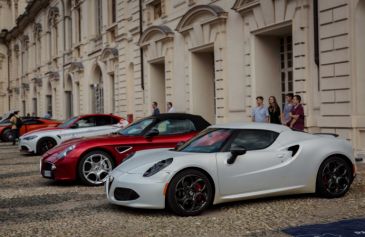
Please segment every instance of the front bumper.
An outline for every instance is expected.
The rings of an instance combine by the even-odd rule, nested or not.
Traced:
[[[142,176],[142,174],[131,174],[119,172],[113,172],[111,175],[114,179],[107,178],[107,181],[105,183],[105,190],[107,198],[110,203],[118,205],[131,207],[136,208],[159,209],[165,209],[165,196],[164,194],[165,188],[168,184],[170,173],[166,172],[160,171],[158,177],[152,178],[147,178]],[[120,197],[117,192],[121,190],[126,190],[130,192],[126,196],[130,199],[122,201]]]
[[[36,153],[36,142],[34,140],[36,139],[32,140],[25,140],[20,138],[19,141],[19,148],[20,152],[29,153]]]
[[[40,170],[41,175],[45,178],[61,181],[73,181],[77,179],[77,174],[76,170],[77,162],[76,160],[67,158],[58,160],[54,159],[54,157],[58,154],[55,154],[51,156],[44,159],[41,159]]]

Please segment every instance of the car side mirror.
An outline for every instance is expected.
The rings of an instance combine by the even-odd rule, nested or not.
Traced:
[[[237,146],[233,147],[231,147],[230,152],[231,152],[231,156],[227,161],[228,164],[233,164],[238,156],[243,155],[248,151],[245,148]]]
[[[155,129],[153,129],[149,131],[145,134],[145,138],[151,138],[155,136],[159,135],[159,131],[158,130],[154,128]]]
[[[181,141],[177,143],[174,149],[175,150],[179,149],[181,146],[185,144],[185,142]]]

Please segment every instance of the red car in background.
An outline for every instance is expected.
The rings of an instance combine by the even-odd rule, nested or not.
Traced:
[[[171,113],[152,116],[142,119],[121,130],[116,134],[91,138],[78,139],[67,141],[63,143],[44,154],[41,163],[41,173],[43,177],[58,180],[68,181],[79,179],[85,184],[90,185],[98,185],[103,183],[109,172],[123,161],[127,157],[133,155],[135,151],[157,148],[173,148],[180,142],[185,142],[210,125],[207,121],[200,116],[180,113]]]
[[[19,136],[21,136],[26,133],[36,130],[44,128],[56,127],[60,124],[62,123],[62,122],[54,120],[42,118],[34,117],[23,117],[22,120],[23,124],[19,131]],[[13,135],[11,131],[11,124],[8,118],[0,124],[0,139],[3,141],[12,141],[13,139]]]

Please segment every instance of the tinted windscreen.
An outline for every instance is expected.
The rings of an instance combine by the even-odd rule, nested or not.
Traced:
[[[222,148],[231,135],[232,134],[232,130],[226,129],[208,129],[206,130],[205,130],[196,137],[191,140],[186,144],[177,150],[180,151],[185,152],[208,153],[219,152]]]
[[[118,132],[122,135],[129,136],[135,136],[142,135],[142,133],[146,127],[148,127],[153,121],[153,119],[146,119],[144,120],[138,121],[123,129]]]
[[[70,119],[63,123],[58,126],[60,128],[67,128],[72,124],[78,119],[78,117],[74,117]]]

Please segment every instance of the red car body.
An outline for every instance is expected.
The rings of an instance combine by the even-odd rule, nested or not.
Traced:
[[[41,173],[43,177],[52,179],[65,181],[76,180],[79,174],[78,170],[80,161],[85,155],[93,151],[101,151],[106,153],[113,159],[114,167],[120,164],[126,156],[137,151],[141,150],[159,148],[173,148],[180,142],[185,142],[210,125],[207,121],[205,121],[202,117],[188,114],[162,114],[160,115],[152,116],[138,121],[132,124],[122,131],[129,130],[142,121],[149,119],[153,120],[152,124],[145,128],[139,135],[133,136],[123,135],[119,134],[89,138],[70,140],[63,143],[44,154],[41,163]],[[195,127],[194,131],[180,133],[179,131],[184,131],[183,129],[172,131],[171,134],[161,134],[150,137],[146,136],[148,132],[163,122],[167,121],[169,119],[191,119],[191,120]],[[76,146],[65,158],[60,159],[56,156],[70,146]],[[47,177],[45,175],[45,171],[53,173]]]
[[[22,118],[23,124],[19,131],[19,136],[21,136],[25,134],[26,133],[36,130],[46,128],[52,128],[56,127],[60,124],[62,123],[62,122],[55,120],[40,118],[35,117],[32,117],[28,118]],[[3,141],[7,141],[10,140],[8,136],[8,132],[10,132],[11,128],[11,124],[9,123],[2,123],[4,124],[0,124],[0,137]]]

